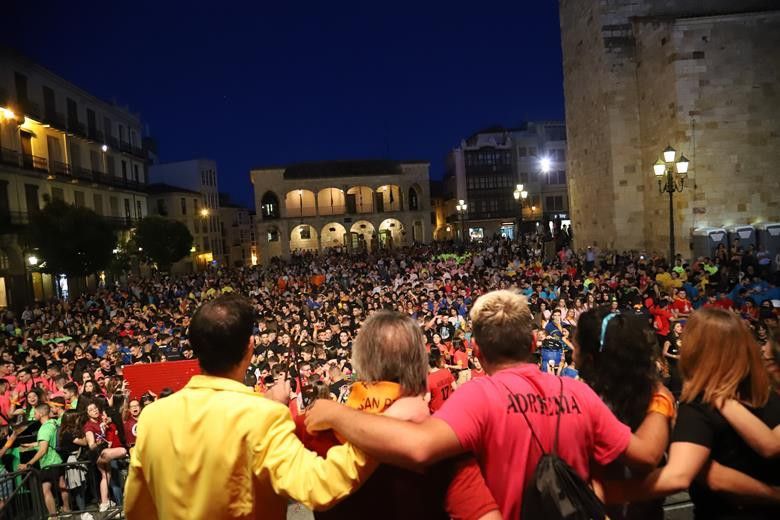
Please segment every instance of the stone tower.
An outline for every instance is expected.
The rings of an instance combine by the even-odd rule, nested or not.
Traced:
[[[689,180],[684,193],[674,195],[677,251],[689,257],[691,231],[698,227],[780,221],[780,15],[777,0],[559,0],[560,7],[568,147],[569,195],[576,247],[595,243],[598,247],[666,252],[668,240],[668,198],[660,194],[651,167],[668,143],[690,159]]]

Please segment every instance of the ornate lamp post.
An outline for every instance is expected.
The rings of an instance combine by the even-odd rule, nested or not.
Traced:
[[[676,150],[670,146],[667,146],[662,155],[654,165],[653,168],[657,180],[660,194],[668,193],[669,199],[669,252],[670,266],[674,266],[675,254],[675,235],[674,212],[674,193],[684,191],[689,164],[688,159],[681,153],[679,159],[675,160],[677,156]]]
[[[460,227],[460,232],[461,242],[465,242],[465,236],[464,219],[467,213],[468,209],[468,204],[461,198],[456,205],[456,210],[458,214],[459,221]]]
[[[515,189],[513,193],[514,199],[519,202],[519,214],[516,237],[515,236],[516,240],[520,241],[522,240],[521,231],[523,219],[523,209],[525,205],[526,201],[528,197],[528,192],[524,188],[524,184],[517,184]]]

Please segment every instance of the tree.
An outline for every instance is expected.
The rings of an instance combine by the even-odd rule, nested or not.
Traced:
[[[84,276],[104,270],[111,261],[117,238],[110,223],[90,209],[71,205],[59,200],[52,200],[45,208],[31,216],[27,234],[30,245],[36,249],[42,260],[39,268],[45,272],[59,274],[63,273],[69,276]]]
[[[189,254],[193,243],[193,238],[187,227],[181,222],[157,216],[151,216],[143,218],[138,224],[135,235],[135,242],[140,249],[144,257],[155,263],[160,271],[166,272],[170,270],[171,265]]]

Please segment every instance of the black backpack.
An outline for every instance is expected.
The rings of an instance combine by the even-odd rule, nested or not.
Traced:
[[[522,519],[534,519],[555,520],[559,519],[576,520],[602,520],[606,518],[606,512],[603,504],[590,487],[572,468],[568,463],[558,456],[558,443],[561,414],[558,415],[554,442],[552,452],[546,452],[526,415],[521,409],[522,414],[531,432],[533,438],[542,453],[531,479],[528,483],[523,495],[522,512]],[[559,377],[561,399],[563,395],[563,380]]]

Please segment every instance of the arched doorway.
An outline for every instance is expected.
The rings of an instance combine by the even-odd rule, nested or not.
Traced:
[[[379,227],[379,235],[380,247],[386,247],[391,248],[400,246],[403,242],[403,238],[405,234],[405,230],[403,224],[396,219],[390,218],[383,220]]]
[[[361,220],[356,222],[350,227],[351,236],[352,234],[350,248],[357,250],[365,249],[372,250],[375,232],[375,228],[371,222],[365,220]]]
[[[299,250],[306,251],[315,251],[319,250],[318,232],[315,228],[307,224],[302,224],[292,228],[290,239],[290,250],[291,252]]]
[[[347,213],[356,213],[360,214],[365,213],[373,213],[374,209],[374,192],[369,186],[354,186],[347,189],[346,206]]]
[[[345,236],[347,232],[345,227],[342,224],[335,222],[324,225],[320,234],[321,238],[320,242],[323,249],[327,248],[340,247],[345,246]]]
[[[279,200],[275,193],[271,191],[267,191],[263,196],[261,200],[261,216],[263,220],[278,219],[280,216],[280,209]]]
[[[314,192],[303,189],[291,190],[286,194],[285,203],[286,216],[289,218],[311,216],[316,216],[316,200]]]
[[[318,215],[339,215],[344,214],[346,210],[345,203],[345,196],[343,190],[331,187],[320,190],[317,195]]]
[[[402,197],[399,185],[384,185],[377,188],[377,204],[383,206],[376,211],[382,211],[386,212],[391,211],[400,211],[402,208]]]

